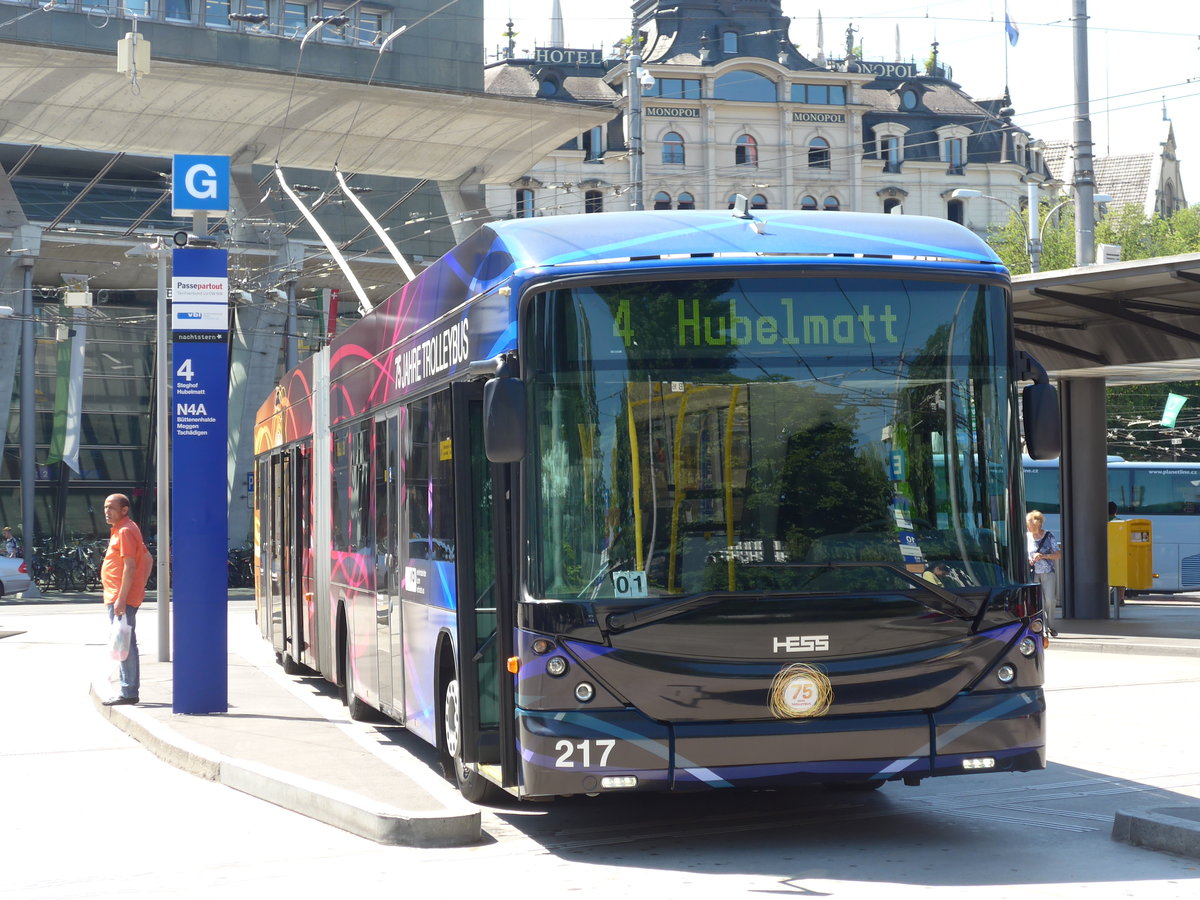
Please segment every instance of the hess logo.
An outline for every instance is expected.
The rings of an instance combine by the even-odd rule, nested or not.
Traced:
[[[778,636],[773,638],[774,653],[798,653],[827,652],[829,648],[829,635],[794,635],[792,636]]]

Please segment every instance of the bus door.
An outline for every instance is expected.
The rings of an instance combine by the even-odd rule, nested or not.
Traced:
[[[482,382],[455,384],[453,390],[455,499],[457,527],[458,659],[463,742],[462,761],[479,763],[491,779],[508,788],[517,784],[513,677],[506,671],[506,662],[514,653],[514,609],[510,543],[513,494],[507,482],[508,467],[491,465],[485,454],[483,435],[483,393]]]
[[[375,575],[378,676],[380,705],[395,718],[403,722],[403,674],[402,616],[398,593],[400,583],[398,541],[399,519],[399,471],[398,460],[399,442],[396,411],[375,419]]]
[[[286,643],[290,644],[290,657],[298,663],[304,663],[307,649],[307,598],[311,588],[308,569],[311,559],[311,527],[310,523],[311,505],[311,452],[305,447],[296,447],[289,453],[291,472],[285,489],[290,498],[291,512],[291,541],[288,555],[289,577],[288,581],[287,628]]]
[[[270,551],[268,555],[270,570],[268,575],[270,631],[273,649],[282,656],[286,656],[286,591],[287,549],[290,543],[289,514],[290,491],[287,479],[289,473],[288,456],[284,451],[271,456],[270,523]]]

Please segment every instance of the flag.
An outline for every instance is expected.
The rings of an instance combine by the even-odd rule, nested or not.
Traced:
[[[61,461],[71,468],[76,474],[80,474],[79,458],[84,365],[86,346],[86,327],[83,310],[76,309],[70,332],[70,339],[59,343],[56,371],[54,426],[46,462],[46,466]]]
[[[1187,399],[1186,397],[1173,393],[1169,393],[1164,408],[1163,414],[1160,423],[1161,426],[1171,428],[1175,427],[1177,417]]]
[[[1012,21],[1006,9],[1005,14],[1005,31],[1010,45],[1016,47],[1019,37],[1019,29]]]

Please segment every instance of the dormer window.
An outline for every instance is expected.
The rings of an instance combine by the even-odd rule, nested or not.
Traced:
[[[894,122],[886,122],[872,127],[876,137],[876,156],[884,162],[884,173],[900,173],[904,157],[904,137],[909,131],[907,126]]]
[[[723,52],[727,55],[738,54],[738,33],[734,31],[726,31],[722,33],[722,44]]]
[[[968,127],[960,125],[951,125],[937,129],[940,157],[947,166],[947,174],[954,175],[964,175],[967,162],[967,140],[971,132]]]
[[[900,95],[900,108],[908,111],[915,110],[919,101],[917,91],[911,88],[905,88]]]

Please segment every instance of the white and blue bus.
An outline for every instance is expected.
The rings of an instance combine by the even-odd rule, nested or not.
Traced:
[[[1152,522],[1153,554],[1152,566],[1154,575],[1151,591],[1158,593],[1200,591],[1200,462],[1133,462],[1109,455],[1107,463],[1108,501],[1115,503],[1118,517],[1146,519]],[[1061,502],[1059,465],[1057,460],[1036,461],[1026,458],[1024,462],[1026,509],[1039,509],[1046,515],[1045,527],[1061,539]]]
[[[384,714],[434,745],[466,797],[479,800],[503,789],[519,797],[822,783],[874,788],[887,781],[1042,768],[1045,760],[1041,600],[1025,563],[1018,383],[1024,380],[1025,433],[1042,455],[1057,453],[1057,401],[1043,369],[1014,347],[1008,271],[974,234],[948,221],[907,216],[738,210],[609,213],[490,223],[286,376],[260,409],[255,436],[259,624],[286,669],[314,671],[339,685],[354,717]]]

